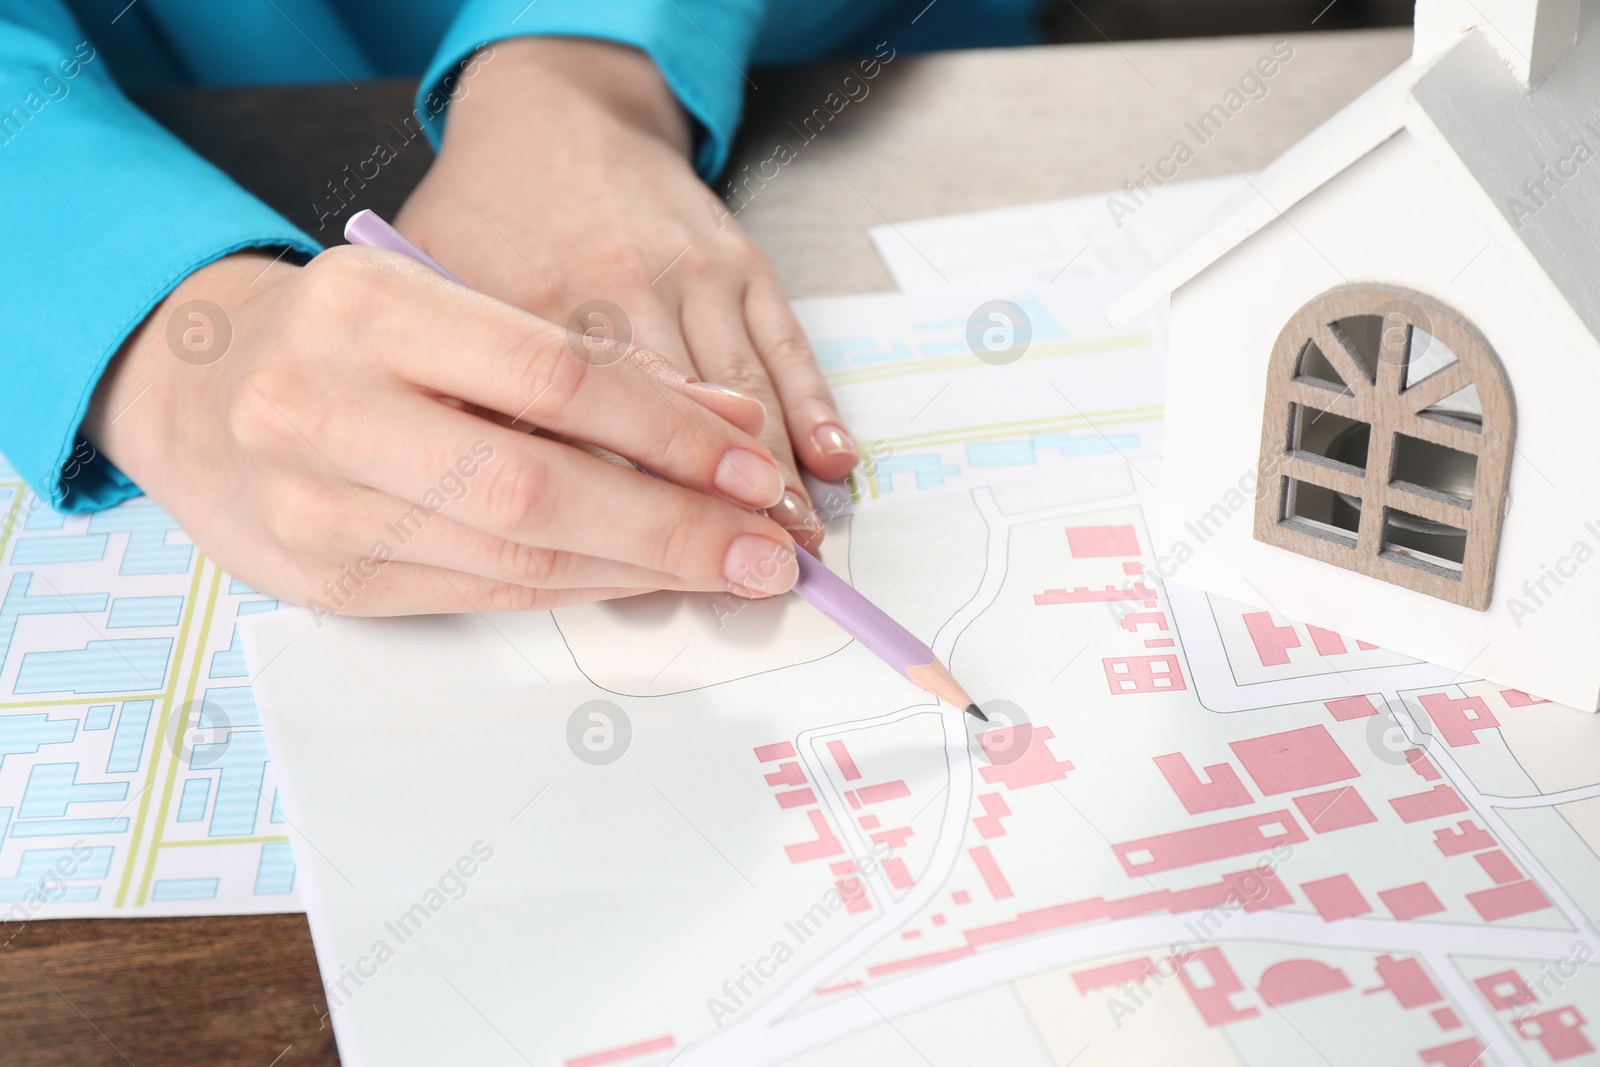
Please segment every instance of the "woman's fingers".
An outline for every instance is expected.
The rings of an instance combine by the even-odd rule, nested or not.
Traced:
[[[687,395],[746,432],[759,437],[764,429],[767,417],[767,406],[759,399],[719,383],[706,381],[688,381],[678,386]]]
[[[385,373],[396,373],[417,387],[501,413],[518,421],[607,448],[682,486],[719,496],[747,508],[767,508],[782,499],[785,477],[756,438],[638,366],[648,356],[618,348],[615,363],[591,362],[577,335],[487,297],[464,291],[394,253],[354,248],[350,252],[378,258],[354,269],[372,271],[385,314],[373,314],[364,329],[384,336],[366,338],[368,348],[386,352]],[[405,294],[409,314],[395,315],[394,284],[410,272]],[[339,250],[331,250],[314,262],[328,261]]]
[[[678,577],[680,588],[711,589],[732,588],[749,595],[768,595],[789,590],[797,574],[792,541],[776,523],[743,508],[596,457],[543,436],[518,433],[420,397],[400,397],[380,413],[384,424],[408,427],[400,438],[375,443],[363,435],[357,423],[348,424],[351,438],[330,444],[348,458],[347,476],[412,504],[402,519],[415,523],[448,510],[449,518],[495,538],[603,559]]]
[[[626,354],[632,363],[666,388],[678,391],[750,435],[760,435],[766,419],[766,407],[759,399],[722,384],[701,380],[692,373],[696,368],[683,347],[676,320],[676,312],[661,307],[658,299],[640,299],[652,309],[645,321],[656,324],[646,336],[649,346],[640,347],[640,338],[634,338],[635,346]]]
[[[684,332],[695,355],[697,367],[706,378],[733,387],[762,401],[770,413],[760,437],[783,471],[784,489],[781,501],[767,508],[767,513],[805,547],[814,550],[821,542],[823,530],[796,466],[774,384],[746,333],[742,309],[731,290],[718,295],[709,293],[685,304],[682,314]]]
[[[330,612],[341,616],[381,616],[442,613],[486,613],[547,610],[573,604],[638,595],[649,589],[603,588],[539,589],[490,579],[482,576],[423,564],[396,561],[387,564],[353,597]]]
[[[756,271],[746,289],[743,308],[751,339],[774,384],[794,453],[810,472],[826,482],[842,480],[859,460],[857,446],[845,428],[822,371],[776,277],[767,271]]]
[[[411,533],[394,524],[395,515],[408,514],[413,507],[383,495],[371,512],[371,526],[384,526],[384,532],[394,544],[394,559],[461,571],[495,581],[541,589],[679,589],[691,589],[681,577],[630,563],[512,541],[477,530],[446,515],[437,515]]]

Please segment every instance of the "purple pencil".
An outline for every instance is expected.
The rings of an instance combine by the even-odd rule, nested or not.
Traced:
[[[984,721],[988,719],[930,648],[807,551],[797,546],[798,578],[792,590],[829,617],[862,645],[920,688]],[[458,278],[369,209],[354,214],[345,225],[345,237],[353,244],[382,248],[404,254],[463,286]]]

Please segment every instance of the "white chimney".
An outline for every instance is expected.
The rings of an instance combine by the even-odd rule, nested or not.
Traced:
[[[1476,27],[1494,47],[1524,86],[1536,85],[1571,47],[1576,39],[1583,0],[1416,0],[1414,57],[1425,60],[1449,48],[1464,33]]]

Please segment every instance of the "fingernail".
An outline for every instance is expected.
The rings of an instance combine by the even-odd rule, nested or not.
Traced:
[[[775,505],[782,497],[785,491],[782,476],[775,464],[765,457],[744,449],[734,449],[725,453],[714,474],[714,484],[723,493],[753,507],[766,508]]]
[[[758,593],[775,594],[791,589],[799,575],[793,547],[747,533],[736,538],[729,547],[724,564],[725,577],[734,587]]]
[[[832,455],[848,454],[854,456],[859,456],[857,447],[850,435],[839,425],[827,421],[816,427],[812,435],[817,448],[825,454]]]
[[[798,494],[791,490],[785,490],[780,501],[767,509],[767,516],[791,532],[802,531],[813,532],[821,529],[822,524],[816,513]]]
[[[758,404],[762,404],[759,398],[731,387],[707,381],[694,381],[685,383],[693,388],[725,396],[753,402]]]

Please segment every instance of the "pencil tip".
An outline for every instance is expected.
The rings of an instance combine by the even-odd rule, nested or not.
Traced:
[[[976,703],[971,703],[965,708],[966,712],[976,717],[981,721],[988,722],[988,716],[980,709]]]

